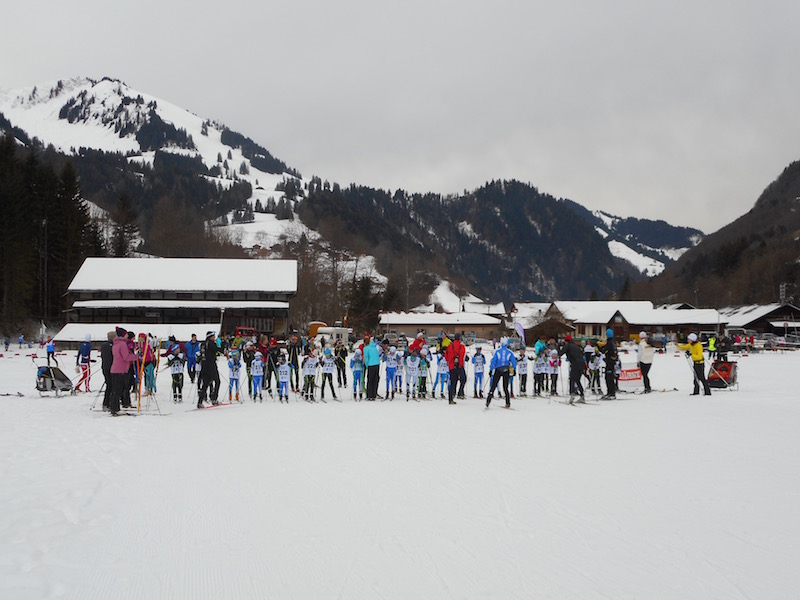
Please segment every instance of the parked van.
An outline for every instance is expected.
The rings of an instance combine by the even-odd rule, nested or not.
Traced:
[[[324,327],[317,327],[315,339],[318,341],[324,340],[326,345],[334,345],[337,341],[341,341],[343,344],[347,345],[349,341],[349,336],[353,329],[342,327]]]

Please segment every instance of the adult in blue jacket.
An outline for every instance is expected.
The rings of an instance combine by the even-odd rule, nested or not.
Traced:
[[[191,336],[191,340],[185,344],[186,354],[186,366],[191,382],[194,383],[196,370],[197,356],[200,349],[201,342],[197,339],[197,335],[193,333]]]
[[[502,339],[501,347],[495,352],[490,363],[490,372],[492,376],[491,386],[486,401],[486,407],[488,408],[492,399],[493,394],[501,378],[503,381],[503,389],[505,396],[505,407],[510,409],[509,380],[510,375],[516,368],[516,359],[513,353],[508,348],[508,343],[506,339]]]
[[[364,364],[366,368],[367,386],[366,394],[368,401],[375,401],[377,397],[380,369],[380,354],[375,339],[371,339],[369,343],[364,346]]]

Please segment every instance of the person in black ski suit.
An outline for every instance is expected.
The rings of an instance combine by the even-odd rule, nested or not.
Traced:
[[[288,347],[289,362],[294,368],[290,369],[293,382],[292,391],[297,391],[299,388],[299,358],[302,352],[301,344],[297,336],[293,336]]]
[[[107,411],[110,405],[111,387],[111,366],[113,362],[113,341],[116,336],[116,332],[112,331],[107,333],[107,341],[101,345],[100,351],[101,357],[101,369],[104,377],[105,385],[103,404],[103,409]]]
[[[213,331],[209,331],[203,344],[202,353],[203,358],[200,376],[200,387],[198,391],[198,408],[202,408],[204,400],[208,397],[213,405],[218,404],[218,398],[220,382],[220,378],[217,365],[217,357],[219,349],[216,343],[216,336]]]
[[[575,396],[579,396],[577,402],[581,403],[585,402],[584,395],[584,390],[581,383],[581,379],[586,370],[586,366],[583,349],[573,340],[571,335],[567,334],[564,339],[566,341],[561,350],[561,354],[565,355],[569,363],[569,384],[570,392],[569,401],[571,405],[575,400]]]
[[[601,399],[611,400],[616,399],[616,380],[615,369],[618,358],[618,354],[616,344],[614,340],[614,331],[610,328],[606,330],[606,343],[603,345],[598,344],[601,352],[604,356],[605,368],[605,379],[607,387],[607,394],[601,397]]]
[[[347,349],[341,340],[337,340],[335,346],[335,355],[337,371],[338,388],[347,387],[347,380],[346,369],[348,352]]]

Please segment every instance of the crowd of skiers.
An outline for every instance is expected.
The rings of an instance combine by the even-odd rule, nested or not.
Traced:
[[[227,401],[263,401],[263,395],[273,396],[273,386],[280,402],[289,402],[290,392],[308,401],[325,400],[326,391],[337,401],[349,387],[355,401],[393,400],[404,395],[407,401],[435,398],[437,392],[451,404],[464,397],[468,367],[473,374],[473,397],[483,399],[486,385],[485,407],[499,394],[509,408],[517,377],[519,394],[527,397],[529,374],[532,378],[531,393],[536,396],[558,396],[562,356],[568,364],[568,403],[585,403],[585,386],[595,394],[602,394],[601,373],[607,390],[600,399],[615,399],[622,368],[613,329],[608,328],[603,342],[581,344],[568,335],[559,341],[542,337],[532,346],[513,352],[504,338],[489,356],[476,344],[469,355],[460,335],[441,332],[430,348],[422,333],[402,349],[366,334],[361,342],[351,345],[339,340],[332,344],[295,335],[284,341],[262,335],[257,339],[219,338],[210,330],[201,342],[194,333],[188,342],[179,342],[171,335],[161,352],[161,342],[146,334],[137,335],[117,326],[100,349],[102,368],[106,383],[103,407],[113,414],[132,405],[132,397],[156,392],[156,372],[163,358],[172,376],[171,392],[174,403],[183,403],[184,373],[197,385],[197,408],[220,403],[220,376],[218,358],[223,355],[227,365]],[[694,373],[694,394],[711,393],[704,372],[704,345],[693,332],[684,344],[677,345],[691,357]],[[652,391],[649,376],[655,350],[648,342],[647,332],[641,332],[636,347],[636,358],[646,393]],[[76,368],[81,375],[76,388],[90,391],[91,365],[91,341],[88,335],[76,354]],[[724,358],[725,343],[707,349]],[[48,340],[48,361],[55,358],[55,349]]]

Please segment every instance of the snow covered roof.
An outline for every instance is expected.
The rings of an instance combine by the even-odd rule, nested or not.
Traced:
[[[771,326],[777,329],[783,329],[785,325],[790,331],[795,331],[800,329],[800,322],[796,321],[784,320],[778,321],[771,321],[769,322]]]
[[[529,329],[540,323],[543,319],[545,314],[551,305],[551,302],[518,302],[513,304],[510,312],[511,320],[507,323],[509,327],[513,327],[513,322],[520,322],[524,328]]]
[[[430,313],[410,312],[382,312],[379,316],[379,325],[384,326],[403,326],[418,325],[441,326],[468,325],[499,325],[501,321],[497,318],[483,314],[464,312],[443,313],[439,312]]]
[[[606,307],[604,309],[586,313],[573,322],[584,324],[603,324],[610,323],[618,311],[627,323],[634,325],[667,326],[688,325],[693,324],[715,326],[721,323],[725,323],[725,319],[716,309],[662,309],[648,308],[644,306],[625,306],[616,308]]]
[[[786,305],[774,303],[763,305],[749,305],[734,307],[723,307],[718,311],[727,318],[729,327],[744,327],[766,316],[770,313]]]
[[[209,291],[233,292],[245,291],[297,293],[297,262],[292,260],[230,259],[198,258],[87,258],[69,286],[69,291],[118,290]]]
[[[606,313],[610,310],[612,316],[615,311],[632,310],[653,310],[653,303],[649,301],[557,301],[553,303],[564,318],[571,321],[590,322],[585,319],[590,316],[594,317],[599,313]]]
[[[236,309],[289,309],[289,303],[280,301],[226,301],[220,300],[214,301],[200,300],[196,301],[192,300],[87,300],[73,302],[73,308],[181,308]]]
[[[150,333],[158,339],[166,340],[170,335],[174,335],[178,341],[189,341],[193,332],[200,340],[204,339],[207,331],[218,331],[219,323],[176,324],[169,324],[97,323],[88,324],[78,323],[67,323],[54,337],[55,342],[83,342],[88,333],[91,337],[91,341],[99,343],[107,340],[107,332],[114,331],[117,326],[136,333]]]
[[[464,312],[470,312],[484,314],[504,315],[507,311],[503,302],[492,304],[479,301],[464,301],[463,306]]]

